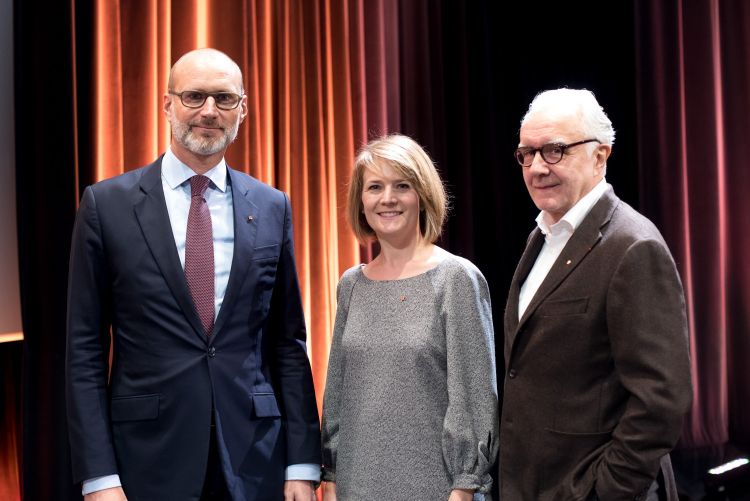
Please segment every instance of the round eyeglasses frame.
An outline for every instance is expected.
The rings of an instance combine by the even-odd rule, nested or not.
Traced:
[[[547,143],[538,148],[522,147],[517,148],[514,153],[514,157],[519,164],[524,167],[530,167],[538,151],[541,155],[542,159],[548,164],[555,164],[560,162],[568,149],[576,146],[592,142],[601,142],[596,139],[588,139],[569,144],[559,143]]]

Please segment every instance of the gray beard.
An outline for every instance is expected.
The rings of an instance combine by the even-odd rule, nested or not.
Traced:
[[[175,120],[171,122],[173,136],[177,142],[196,155],[207,156],[215,154],[224,151],[235,139],[238,133],[239,119],[234,123],[231,128],[223,130],[223,135],[217,138],[210,138],[199,136],[193,133],[192,126]]]

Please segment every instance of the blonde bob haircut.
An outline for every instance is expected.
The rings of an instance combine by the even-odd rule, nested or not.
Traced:
[[[364,170],[369,169],[377,173],[381,173],[383,164],[389,165],[413,186],[419,198],[420,214],[419,218],[420,232],[423,240],[432,243],[439,238],[448,209],[448,201],[446,191],[434,164],[422,147],[409,137],[399,134],[391,134],[371,141],[361,148],[356,157],[348,192],[347,219],[358,240],[364,243],[376,238],[375,232],[368,224],[363,211],[362,195],[364,186]]]

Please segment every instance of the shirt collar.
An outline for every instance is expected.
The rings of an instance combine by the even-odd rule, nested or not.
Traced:
[[[170,147],[167,150],[162,160],[162,175],[171,189],[176,189],[196,174],[192,169],[182,162],[175,156]],[[225,159],[223,157],[218,163],[204,174],[210,179],[214,186],[222,192],[225,192],[227,188],[227,171]]]
[[[537,224],[541,231],[546,235],[555,235],[566,229],[568,233],[573,233],[587,215],[609,186],[605,179],[603,178],[583,197],[556,223],[549,225],[546,219],[547,214],[544,210],[540,212],[536,219]]]

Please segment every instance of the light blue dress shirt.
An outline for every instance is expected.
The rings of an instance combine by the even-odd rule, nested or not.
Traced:
[[[232,196],[225,160],[222,158],[219,163],[204,174],[212,180],[204,195],[211,215],[214,249],[215,283],[215,315],[218,315],[225,294],[232,262],[234,245],[234,220]],[[183,270],[185,262],[185,250],[187,223],[191,200],[191,187],[188,179],[197,174],[176,157],[169,148],[162,159],[162,185],[173,235]],[[297,464],[286,467],[285,480],[306,480],[318,482],[320,478],[320,466],[313,464]],[[109,475],[83,481],[82,495],[109,488],[121,486],[119,475]]]
[[[204,174],[211,180],[204,196],[210,211],[214,246],[215,286],[215,315],[218,315],[226,290],[232,261],[234,244],[234,224],[232,194],[227,182],[228,176],[224,158],[220,162]],[[196,175],[194,171],[184,164],[168,149],[162,161],[162,186],[174,238],[181,264],[184,270],[187,222],[191,201],[191,187],[188,179]]]

